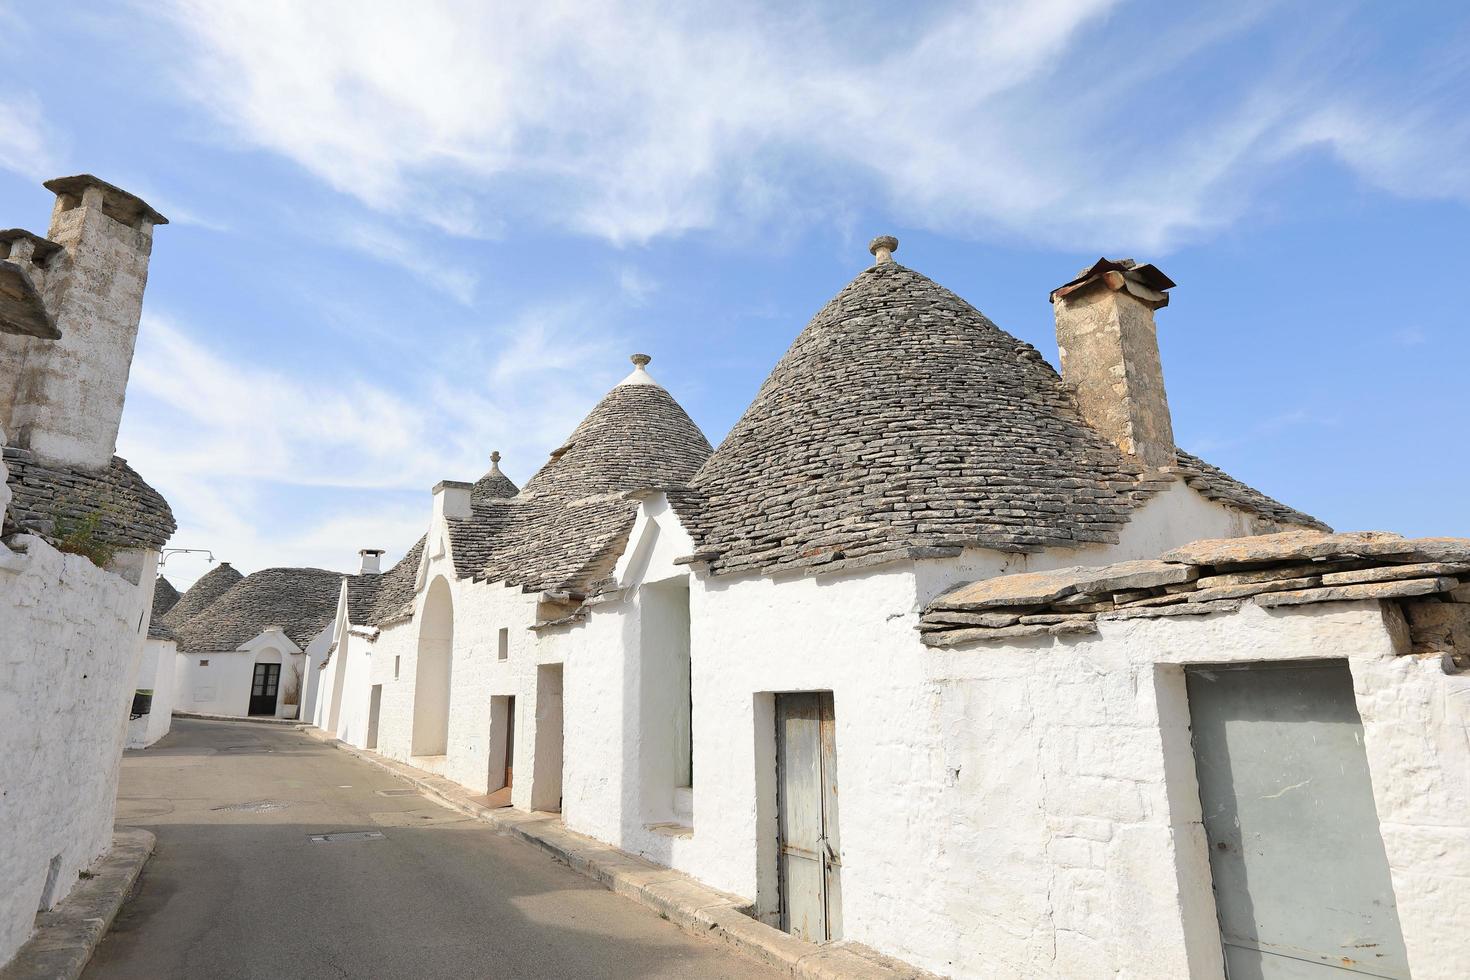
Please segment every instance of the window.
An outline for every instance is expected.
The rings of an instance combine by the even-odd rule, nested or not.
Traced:
[[[498,639],[498,660],[503,661],[508,660],[508,628],[499,628]]]
[[[200,667],[205,667],[209,666],[210,661],[207,659],[202,659],[198,662]]]
[[[394,665],[393,676],[396,681],[399,677],[401,656],[394,656]]]

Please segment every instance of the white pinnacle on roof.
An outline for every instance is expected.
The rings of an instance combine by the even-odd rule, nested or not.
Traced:
[[[657,383],[645,370],[647,364],[651,363],[651,358],[648,354],[636,353],[630,356],[631,362],[635,365],[634,370],[617,385],[617,387],[629,385],[653,385],[657,387]]]

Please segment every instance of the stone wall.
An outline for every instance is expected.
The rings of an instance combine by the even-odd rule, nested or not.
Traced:
[[[24,559],[0,570],[0,719],[0,844],[0,963],[7,960],[30,933],[37,907],[63,899],[83,872],[107,851],[111,839],[119,765],[146,631],[157,553],[137,553],[126,577],[98,568],[84,557],[62,554],[37,537],[17,536],[9,542],[25,551]]]

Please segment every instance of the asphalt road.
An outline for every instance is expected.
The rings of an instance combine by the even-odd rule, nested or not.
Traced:
[[[596,885],[531,846],[434,803],[387,773],[285,726],[175,719],[172,732],[152,748],[124,755],[117,823],[149,828],[159,840],[134,898],[125,907],[83,976],[96,980],[183,978],[655,978],[766,978],[780,975],[714,944],[691,937],[657,914]],[[312,835],[375,832],[382,838],[315,842]]]

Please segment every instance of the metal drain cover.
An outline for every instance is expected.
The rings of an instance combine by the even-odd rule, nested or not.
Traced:
[[[246,812],[259,813],[283,809],[289,807],[288,803],[264,800],[239,803],[215,807],[211,810],[218,811]]]
[[[377,831],[365,831],[361,832],[350,832],[313,835],[309,836],[310,841],[323,843],[367,841],[384,839],[384,834]]]
[[[376,790],[377,795],[388,797],[407,797],[420,795],[418,789],[388,789],[386,790]]]

